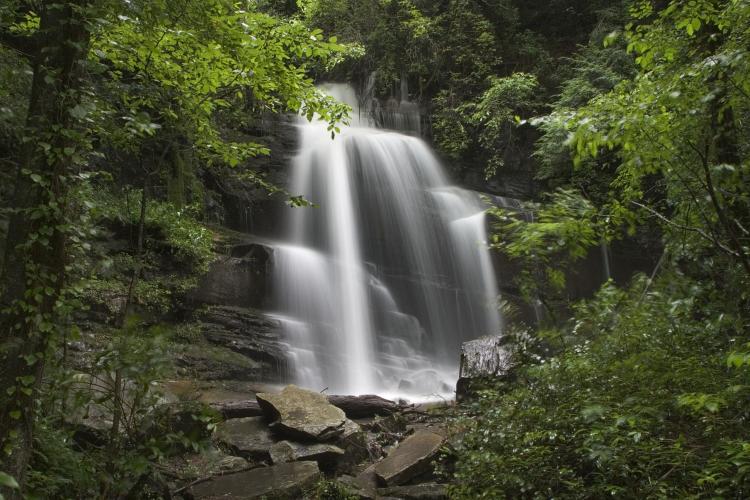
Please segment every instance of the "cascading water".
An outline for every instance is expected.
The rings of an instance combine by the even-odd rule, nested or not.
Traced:
[[[485,241],[484,207],[476,194],[450,185],[437,159],[421,139],[368,127],[367,117],[360,117],[355,92],[347,85],[330,85],[325,90],[353,107],[353,124],[332,140],[323,123],[300,124],[301,149],[294,161],[290,190],[315,203],[315,208],[289,208],[289,239],[275,251],[274,280],[278,315],[286,333],[295,383],[312,389],[349,394],[373,393],[422,397],[451,394],[456,377],[461,342],[501,331],[495,275]]]

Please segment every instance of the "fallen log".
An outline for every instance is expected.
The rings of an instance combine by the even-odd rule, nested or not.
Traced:
[[[353,396],[341,395],[332,395],[328,397],[329,403],[343,410],[348,418],[368,418],[376,416],[387,416],[397,412],[408,410],[409,406],[399,404],[393,401],[374,395]],[[243,400],[241,401],[233,401],[210,403],[211,407],[222,415],[224,419],[229,419],[260,416],[264,416],[257,400]]]
[[[210,406],[221,414],[224,419],[229,419],[262,416],[263,414],[257,401],[255,400],[244,400],[242,401],[234,401],[211,403]]]
[[[400,411],[407,409],[407,407],[375,395],[352,396],[336,395],[332,395],[327,398],[331,404],[343,410],[348,418],[367,418],[377,416],[387,416]]]

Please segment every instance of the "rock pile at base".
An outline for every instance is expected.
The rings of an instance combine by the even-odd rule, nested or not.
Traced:
[[[389,417],[370,417],[359,424],[351,420],[324,395],[288,385],[279,394],[263,393],[256,396],[264,416],[229,418],[220,424],[215,435],[219,453],[229,454],[215,471],[217,475],[186,488],[187,498],[204,499],[291,499],[308,498],[317,481],[324,475],[340,483],[361,498],[440,499],[447,498],[444,485],[434,483],[433,464],[445,439],[437,428],[418,420],[427,414],[413,417],[409,425],[404,413],[397,413],[395,408],[408,408],[374,396],[341,398],[348,404],[355,400],[357,410],[365,409],[370,416],[375,408],[385,408]],[[227,404],[226,408],[250,408],[246,401]]]

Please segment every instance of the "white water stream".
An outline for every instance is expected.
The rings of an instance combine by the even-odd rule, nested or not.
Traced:
[[[288,240],[275,251],[274,279],[276,307],[286,335],[295,384],[339,394],[376,394],[414,398],[450,397],[457,377],[461,342],[485,335],[501,333],[502,323],[497,307],[496,279],[486,242],[484,206],[476,194],[451,185],[430,148],[418,138],[370,127],[368,117],[360,115],[354,91],[347,85],[328,85],[326,91],[353,107],[353,123],[332,140],[323,122],[300,124],[301,148],[292,165],[291,193],[302,195],[317,206],[313,208],[288,208]],[[404,120],[419,123],[419,115]]]

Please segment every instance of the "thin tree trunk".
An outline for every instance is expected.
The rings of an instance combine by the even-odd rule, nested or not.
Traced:
[[[706,141],[705,150],[701,156],[701,161],[706,189],[713,208],[736,254],[748,277],[750,277],[750,259],[737,235],[735,224],[730,220],[729,207],[719,199],[711,171],[711,164],[712,160],[718,163],[736,163],[740,161],[736,151],[736,141],[726,129],[727,125],[722,123],[719,103],[715,100],[711,106],[711,118],[710,135]],[[731,115],[731,107],[727,112]],[[729,121],[731,129],[731,117]]]
[[[145,175],[141,195],[139,220],[137,229],[136,252],[133,273],[130,279],[126,301],[121,312],[120,323],[120,327],[124,326],[127,317],[130,312],[130,308],[134,298],[135,288],[140,277],[143,266],[143,252],[145,223],[147,207],[147,192],[149,188],[149,176]]]
[[[34,71],[29,102],[26,134],[29,139],[20,155],[22,159],[16,175],[13,206],[16,210],[10,221],[6,243],[6,253],[0,282],[4,284],[0,299],[0,308],[3,312],[0,321],[0,462],[0,467],[12,475],[23,485],[24,474],[30,458],[36,415],[34,401],[45,365],[44,359],[54,332],[54,313],[65,282],[67,258],[67,244],[63,226],[66,218],[68,187],[66,180],[72,166],[71,156],[61,153],[68,148],[76,149],[76,141],[59,132],[78,126],[68,111],[79,102],[83,65],[88,49],[89,33],[84,16],[91,0],[80,0],[41,6],[39,36],[40,46],[33,65]],[[52,156],[41,148],[41,143],[49,143]],[[34,217],[31,211],[44,209],[41,217]]]
[[[143,256],[144,238],[149,182],[149,176],[145,174],[141,194],[139,219],[137,231],[136,252],[134,268],[129,284],[127,296],[120,315],[119,327],[124,329],[134,299],[135,289],[140,278],[143,265]],[[111,475],[116,472],[114,459],[119,455],[121,447],[121,431],[122,423],[127,417],[124,413],[124,381],[121,369],[116,369],[113,387],[113,417],[109,443],[110,459],[107,468]],[[102,496],[106,498],[109,494],[107,483],[102,483]]]

